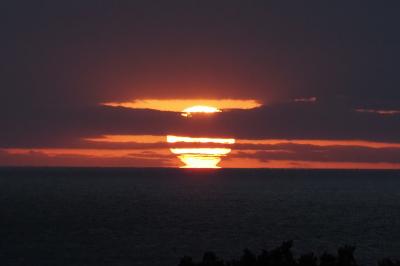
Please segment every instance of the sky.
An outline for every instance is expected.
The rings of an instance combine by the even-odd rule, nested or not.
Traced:
[[[233,138],[237,141],[229,146],[231,152],[220,161],[221,167],[323,168],[400,168],[400,77],[398,73],[400,58],[399,3],[394,1],[241,1],[59,1],[5,1],[0,4],[0,57],[0,166],[88,166],[177,167],[183,164],[170,150],[171,144],[166,143],[166,135],[217,138]],[[182,117],[179,110],[181,101],[199,104],[207,101],[223,111],[213,114]],[[182,143],[171,147],[187,147],[192,144]],[[228,146],[214,143],[212,147]],[[147,101],[148,105],[136,105]]]

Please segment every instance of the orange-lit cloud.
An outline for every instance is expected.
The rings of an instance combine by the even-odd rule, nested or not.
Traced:
[[[223,138],[197,138],[169,135],[167,137],[167,143],[187,142],[188,143],[209,143],[232,144],[265,144],[272,145],[282,143],[305,144],[324,146],[340,145],[345,146],[356,146],[376,148],[393,147],[400,148],[400,143],[381,142],[358,140],[317,140],[295,139],[291,140],[285,139],[243,139]],[[103,135],[98,137],[86,138],[84,140],[92,142],[127,143],[131,142],[136,143],[161,143],[165,142],[165,136],[161,135]]]
[[[23,154],[28,154],[31,152],[39,152],[47,155],[48,156],[72,155],[75,156],[100,157],[104,158],[107,157],[122,157],[126,156],[128,157],[134,155],[142,155],[146,153],[142,153],[148,151],[144,149],[140,150],[141,149],[82,149],[76,148],[72,149],[64,148],[39,148],[31,149],[14,148],[10,149],[3,149],[10,154],[16,154],[14,155]],[[169,153],[164,150],[157,150],[157,153],[166,155]]]
[[[342,162],[327,162],[309,161],[287,160],[274,160],[262,161],[252,158],[243,158],[239,159],[231,158],[221,162],[221,167],[226,168],[278,168],[301,169],[400,169],[400,164],[396,163],[382,163]]]
[[[178,159],[171,157],[169,152],[160,150],[161,151],[152,151],[144,150],[140,151],[136,150],[129,151],[125,150],[120,152],[100,150],[90,150],[92,151],[77,149],[17,149],[0,149],[0,159],[1,165],[12,166],[62,166],[95,167],[101,166],[102,167],[175,167],[179,164]]]
[[[102,105],[114,107],[121,107],[137,109],[152,109],[162,111],[183,112],[188,112],[184,109],[190,108],[196,106],[210,106],[215,108],[215,110],[234,109],[251,109],[259,107],[262,105],[259,101],[251,99],[246,99],[242,100],[236,99],[222,99],[218,100],[208,99],[141,99],[139,100],[135,100],[131,102],[107,102],[102,104]]]
[[[391,147],[400,148],[400,143],[378,142],[371,141],[355,140],[304,140],[300,139],[298,140],[276,139],[256,139],[252,140],[246,139],[237,139],[236,142],[238,144],[262,144],[273,145],[283,143],[304,144],[320,146],[356,146],[363,147],[378,148]]]
[[[131,142],[138,143],[153,143],[164,142],[166,137],[162,136],[150,135],[103,135],[99,137],[87,138],[83,139],[91,142],[101,142],[122,143],[127,143]]]

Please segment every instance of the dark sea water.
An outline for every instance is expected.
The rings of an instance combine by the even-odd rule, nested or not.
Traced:
[[[211,250],[226,258],[238,257],[244,248],[250,248],[255,251],[272,248],[287,240],[294,240],[295,253],[310,251],[320,252],[333,251],[342,244],[355,244],[357,248],[356,255],[364,265],[374,265],[377,259],[390,256],[400,258],[400,172],[390,171],[244,170],[231,169],[217,170],[151,169],[38,169],[26,168],[20,169],[0,168],[0,265],[177,265],[183,254],[200,258],[203,252]]]

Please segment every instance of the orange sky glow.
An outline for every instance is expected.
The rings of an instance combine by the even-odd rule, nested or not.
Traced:
[[[230,109],[251,109],[259,107],[262,105],[259,101],[252,99],[246,99],[242,100],[236,99],[221,99],[217,100],[213,99],[140,99],[129,102],[108,102],[102,103],[102,105],[114,107],[121,107],[137,109],[152,109],[161,111],[182,112],[188,112],[187,109],[195,106],[204,106],[211,107],[215,108],[219,110]]]
[[[29,149],[25,148],[3,149],[4,152],[18,157],[31,155],[36,153],[45,156],[40,163],[46,162],[46,157],[50,163],[53,159],[62,158],[68,165],[77,166],[84,166],[81,160],[72,160],[75,158],[102,159],[104,166],[135,165],[135,160],[142,159],[154,159],[154,161],[149,162],[149,166],[157,167],[160,159],[166,160],[165,167],[181,167],[189,164],[212,168],[220,166],[226,168],[332,168],[349,169],[353,168],[360,169],[400,169],[400,164],[396,163],[372,162],[346,162],[277,160],[270,160],[264,161],[253,158],[245,158],[237,157],[240,150],[235,149],[235,145],[246,144],[269,144],[271,145],[289,143],[314,145],[318,147],[339,146],[363,147],[376,149],[385,148],[400,148],[400,143],[375,142],[358,140],[300,140],[270,139],[252,140],[246,139],[202,138],[192,138],[184,136],[139,135],[104,135],[99,137],[83,139],[86,143],[128,144],[129,143],[156,144],[156,148],[147,149],[143,148],[127,149],[69,148],[39,148]],[[203,144],[216,144],[222,146],[217,148],[205,148]],[[173,146],[180,143],[194,146],[191,147],[179,148]],[[16,165],[25,165],[22,160],[19,164],[17,160]],[[165,144],[172,145],[168,148]],[[123,163],[119,161],[124,158]],[[200,149],[198,145],[203,145]],[[221,152],[219,155],[216,151]]]
[[[343,159],[336,157],[330,160],[311,156],[308,160],[299,155],[293,160],[285,159],[297,152],[304,152],[308,150],[319,152],[331,149],[373,149],[377,151],[400,148],[400,143],[383,142],[360,140],[291,139],[262,139],[218,138],[210,136],[198,137],[167,135],[150,135],[106,134],[80,139],[84,145],[80,148],[10,148],[0,150],[17,159],[15,165],[24,165],[24,159],[30,164],[40,165],[40,161],[48,161],[48,165],[60,163],[75,166],[84,166],[91,163],[95,165],[96,160],[102,160],[102,166],[136,166],[196,168],[304,168],[377,169],[400,169],[400,163],[376,161],[361,161],[357,158],[352,161],[334,161]],[[202,99],[188,100],[175,99],[171,100],[144,99],[131,102],[107,103],[102,104],[107,106],[145,109],[178,112],[188,120],[196,113],[206,113],[210,114],[222,112],[228,109],[250,109],[260,107],[260,103],[254,100],[235,100],[231,99],[219,100],[206,100]],[[40,157],[40,160],[27,160],[27,157]],[[278,157],[268,158],[274,154]],[[294,147],[300,150],[289,150]],[[304,148],[304,144],[311,146]],[[325,153],[325,157],[330,155]]]

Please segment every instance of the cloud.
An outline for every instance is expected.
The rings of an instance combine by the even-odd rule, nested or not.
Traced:
[[[191,129],[191,133],[205,134],[204,129],[208,130],[209,134],[235,136],[236,138],[251,139],[264,139],[268,138],[279,139],[338,139],[400,142],[400,118],[396,116],[383,117],[368,113],[359,113],[348,107],[334,105],[324,102],[310,104],[299,102],[301,103],[285,103],[266,106],[245,112],[235,111],[222,113],[211,119],[193,119],[187,122],[185,126]],[[183,128],[178,130],[178,126],[175,131],[183,132]]]
[[[28,151],[21,153],[11,153],[4,150],[0,150],[0,166],[67,166],[78,167],[82,166],[87,167],[96,167],[100,166],[105,167],[176,167],[177,163],[171,158],[164,155],[160,155],[156,153],[146,154],[134,153],[122,156],[91,156],[76,154],[64,154],[50,155],[45,152],[37,151]]]
[[[348,166],[375,168],[400,168],[400,148],[388,146],[378,148],[365,146],[345,145],[325,145],[292,143],[283,141],[273,144],[236,144],[232,146],[232,153],[222,161],[229,167],[297,167],[320,167],[324,164],[333,168]],[[168,167],[181,165],[163,143],[150,143],[152,147],[142,146],[143,149],[115,149],[119,145],[110,149],[104,149],[100,150],[94,147],[87,149],[9,149],[0,151],[0,165],[51,166],[145,166],[155,167],[164,166]],[[159,145],[158,147],[152,145]]]
[[[307,98],[301,97],[303,98],[296,98],[295,97],[294,102],[315,102],[317,101],[317,97],[311,97]]]
[[[281,143],[283,144],[269,145],[262,145],[258,147],[253,147],[253,150],[247,149],[251,147],[240,147],[245,150],[239,150],[231,155],[232,157],[243,158],[252,158],[261,161],[277,160],[290,161],[330,162],[372,163],[387,163],[400,164],[400,148],[394,148],[390,147],[384,148],[377,148],[354,146],[329,146],[307,145],[303,144]]]
[[[400,115],[400,110],[382,110],[366,109],[356,109],[357,112],[364,113],[372,113],[382,115]]]
[[[12,117],[2,113],[2,128],[7,129],[0,131],[0,148],[77,147],[88,146],[83,139],[87,138],[113,134],[124,135],[166,135],[170,134],[186,136],[231,137],[243,139],[311,139],[344,140],[362,140],[386,142],[400,142],[400,117],[395,115],[383,116],[373,113],[357,112],[352,109],[323,102],[311,104],[300,102],[287,102],[254,109],[228,111],[208,116],[194,116],[189,119],[182,118],[179,113],[148,110],[138,110],[126,108],[98,106],[43,109],[32,114],[20,111]],[[108,145],[104,144],[90,144],[99,147]]]

